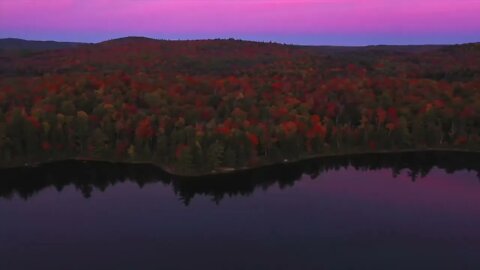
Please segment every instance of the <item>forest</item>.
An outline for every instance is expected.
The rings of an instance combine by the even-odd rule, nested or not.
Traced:
[[[396,152],[416,150],[443,150],[480,151],[480,43],[443,46],[397,46],[329,47],[301,46],[233,40],[170,41],[131,37],[52,50],[0,50],[0,167],[13,167],[62,160],[96,160],[135,163],[153,163],[170,173],[181,175],[202,175],[258,167],[265,165],[316,157],[357,153]]]

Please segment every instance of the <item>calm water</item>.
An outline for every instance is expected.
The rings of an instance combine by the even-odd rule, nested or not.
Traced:
[[[76,163],[69,162],[30,169],[3,171],[0,186],[0,269],[294,269],[480,269],[480,163],[478,156],[423,153],[388,156],[365,156],[346,159],[320,160],[289,166],[275,167],[220,179],[174,180],[150,167]]]

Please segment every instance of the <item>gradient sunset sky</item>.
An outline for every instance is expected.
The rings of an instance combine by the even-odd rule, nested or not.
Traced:
[[[144,36],[169,39],[236,38],[299,44],[352,45],[381,44],[427,44],[476,42],[480,40],[480,0],[0,0],[0,38],[10,37],[41,40],[78,41],[95,42],[125,36]]]

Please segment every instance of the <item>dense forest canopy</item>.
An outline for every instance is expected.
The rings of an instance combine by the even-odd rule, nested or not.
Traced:
[[[230,40],[166,41],[141,38],[126,38],[62,49],[25,53],[0,52],[0,165],[13,166],[25,163],[74,158],[119,161],[155,162],[173,173],[206,173],[227,168],[243,168],[319,155],[416,149],[453,149],[480,150],[480,44],[435,46],[309,47]]]

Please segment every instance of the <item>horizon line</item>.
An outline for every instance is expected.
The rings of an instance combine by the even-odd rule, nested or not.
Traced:
[[[82,41],[65,40],[47,39],[29,39],[18,37],[0,37],[0,40],[13,39],[26,41],[39,42],[63,42],[68,43],[91,44],[91,45],[116,40],[130,38],[142,38],[160,41],[197,41],[220,40],[231,40],[249,42],[266,43],[270,43],[291,46],[297,46],[314,47],[318,46],[333,47],[358,47],[381,46],[447,46],[452,45],[473,44],[480,43],[480,41],[468,42],[434,43],[436,42],[428,43],[410,43],[406,44],[392,43],[374,43],[351,45],[353,44],[343,44],[339,43],[335,44],[312,44],[290,43],[272,40],[263,40],[247,39],[232,37],[223,37],[201,38],[180,38],[176,39],[168,38],[158,38],[146,36],[130,36],[121,36],[94,42]]]

